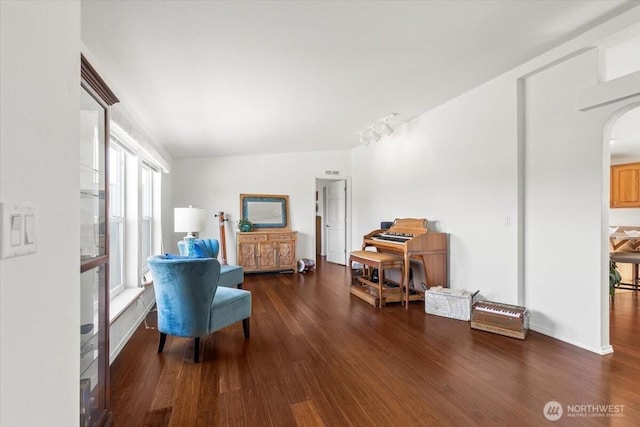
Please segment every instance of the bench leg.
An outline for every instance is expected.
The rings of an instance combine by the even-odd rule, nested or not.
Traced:
[[[378,268],[378,290],[379,306],[380,308],[384,307],[385,304],[383,298],[383,292],[384,274],[384,270],[381,264],[379,264],[377,268]]]

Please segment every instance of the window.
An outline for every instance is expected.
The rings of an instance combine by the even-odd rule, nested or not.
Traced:
[[[109,175],[108,179],[109,191],[108,211],[109,219],[109,241],[110,249],[109,282],[113,307],[120,307],[122,301],[140,294],[129,291],[141,287],[142,282],[149,279],[147,261],[148,257],[160,251],[162,238],[161,233],[161,178],[159,170],[166,170],[148,147],[142,145],[128,133],[112,121],[110,129],[111,135],[109,150]]]
[[[125,229],[125,152],[121,146],[117,144],[115,139],[112,138],[109,150],[109,247],[110,251],[109,268],[109,282],[111,297],[115,296],[124,289],[124,253]]]
[[[153,221],[153,177],[154,171],[147,165],[143,163],[141,173],[141,222],[140,247],[141,263],[143,272],[148,271],[147,258],[151,255],[153,239],[153,231],[152,227]]]

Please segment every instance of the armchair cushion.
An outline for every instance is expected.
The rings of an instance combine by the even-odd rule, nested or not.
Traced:
[[[209,328],[212,332],[228,326],[236,322],[240,319],[245,319],[250,317],[251,313],[251,292],[238,289],[218,286],[212,307],[212,313]]]
[[[219,287],[233,287],[242,288],[244,277],[244,272],[242,266],[230,265],[221,265],[221,271],[219,281],[218,283]]]

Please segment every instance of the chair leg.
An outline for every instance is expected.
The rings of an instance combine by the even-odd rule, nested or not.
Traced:
[[[164,333],[160,333],[160,337],[158,349],[157,353],[159,354],[162,353],[166,340],[167,335]]]
[[[195,339],[194,348],[194,363],[198,363],[199,361],[199,355],[200,341],[200,337],[196,337]]]
[[[242,320],[243,326],[243,330],[245,338],[249,338],[250,334],[250,319],[248,318]]]

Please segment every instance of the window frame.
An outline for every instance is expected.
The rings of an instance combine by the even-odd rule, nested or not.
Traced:
[[[126,236],[126,198],[125,196],[127,189],[126,158],[127,152],[126,148],[120,144],[118,138],[112,134],[110,137],[109,151],[110,159],[110,178],[109,176],[110,195],[108,211],[109,215],[110,230],[110,241],[117,227],[110,224],[118,223],[119,236],[120,270],[120,283],[113,287],[109,282],[110,298],[113,298],[122,292],[126,287],[125,267],[126,259],[126,246],[125,242]],[[114,250],[111,240],[110,242],[111,247],[109,265],[110,269],[114,268],[112,255]],[[120,216],[114,215],[113,203],[118,200]],[[113,175],[117,175],[119,179],[117,183],[119,190],[114,190],[112,180],[116,177]],[[110,273],[110,278],[116,276]]]
[[[139,232],[140,240],[139,250],[140,256],[140,270],[143,276],[150,271],[146,261],[147,257],[152,255],[154,248],[154,175],[157,170],[142,160],[140,171],[140,234]],[[143,239],[144,235],[143,230],[147,221],[149,226],[148,245],[149,253],[145,254],[141,251],[144,246]]]
[[[122,286],[117,288],[125,292],[114,292],[110,295],[112,300],[132,289],[139,288],[148,283],[150,275],[148,267],[146,263],[147,257],[160,252],[162,246],[161,201],[162,172],[169,172],[162,162],[147,146],[146,140],[138,141],[126,130],[114,122],[110,130],[110,144],[117,145],[124,153],[124,201],[116,200],[116,207],[119,201],[123,210],[123,227],[119,228],[121,218],[114,219],[109,214],[109,220],[117,220],[117,223],[111,222],[113,230],[122,229],[124,246],[122,257],[122,265],[123,269]]]

